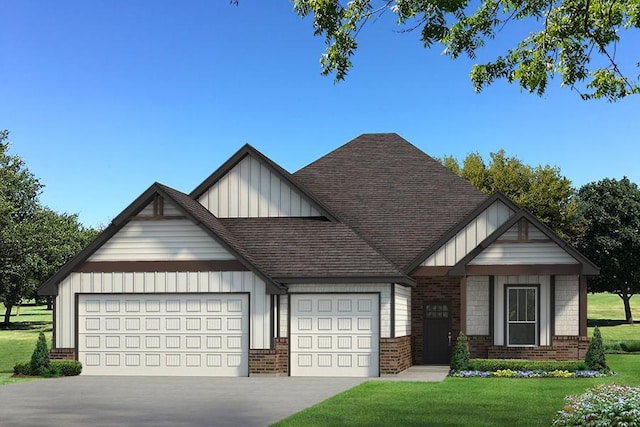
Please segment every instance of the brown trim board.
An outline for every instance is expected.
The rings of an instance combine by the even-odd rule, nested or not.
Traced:
[[[578,264],[541,264],[523,265],[467,265],[465,271],[466,275],[574,275],[581,274],[582,270],[582,265]]]
[[[250,271],[241,262],[234,260],[211,260],[207,261],[115,261],[85,262],[74,268],[72,272],[81,272],[85,273],[94,272],[103,272],[107,273],[114,272],[145,272],[168,271],[172,272],[191,271]]]

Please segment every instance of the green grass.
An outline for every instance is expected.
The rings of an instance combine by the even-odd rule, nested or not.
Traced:
[[[448,378],[442,383],[427,383],[380,381],[370,381],[329,399],[279,422],[275,426],[377,426],[493,426],[498,425],[521,426],[549,426],[556,412],[564,405],[564,395],[579,394],[595,384],[616,382],[636,385],[640,385],[640,355],[609,355],[608,360],[613,369],[620,373],[620,377],[592,379],[564,379]]]
[[[593,335],[593,330],[596,325],[599,327],[604,341],[627,341],[640,340],[640,323],[636,322],[632,325],[626,323],[625,319],[623,301],[616,294],[603,293],[597,294],[589,294],[587,303],[588,311],[588,333],[590,337]],[[631,309],[635,319],[640,319],[640,297],[636,296],[631,298]]]
[[[23,305],[20,308],[18,316],[16,307],[13,309],[11,318],[12,328],[8,330],[0,330],[0,384],[5,384],[24,381],[30,379],[18,378],[12,378],[14,365],[19,362],[29,361],[36,344],[39,332],[44,331],[48,342],[51,347],[52,331],[52,312],[46,310],[46,306]],[[0,315],[4,315],[5,309],[4,305],[0,303]]]

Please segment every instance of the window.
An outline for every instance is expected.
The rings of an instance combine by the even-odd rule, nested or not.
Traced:
[[[537,324],[538,312],[537,308],[538,300],[537,295],[538,291],[538,287],[507,287],[507,344],[511,346],[528,346],[537,345],[538,333],[538,322]]]

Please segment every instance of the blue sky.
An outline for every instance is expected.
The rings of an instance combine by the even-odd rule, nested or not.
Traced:
[[[46,185],[40,201],[56,210],[77,213],[86,225],[106,224],[155,180],[188,193],[247,141],[291,173],[362,133],[395,131],[432,156],[453,155],[460,158],[475,150],[485,156],[502,148],[529,164],[555,164],[577,186],[607,177],[627,177],[639,183],[640,96],[615,103],[581,101],[576,93],[562,88],[556,78],[544,98],[521,92],[518,87],[501,82],[475,95],[469,79],[471,62],[465,58],[453,61],[441,55],[441,47],[425,50],[415,34],[399,34],[390,16],[371,23],[363,31],[353,69],[346,81],[336,85],[331,77],[320,76],[319,58],[324,49],[323,40],[314,36],[310,20],[296,16],[288,0],[242,0],[237,8],[224,0],[101,2],[74,0],[3,0],[0,4],[0,128],[11,130],[12,153],[22,156],[31,170]],[[481,54],[489,59],[494,51],[490,46]]]

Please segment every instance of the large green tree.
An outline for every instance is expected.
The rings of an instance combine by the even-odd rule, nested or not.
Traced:
[[[364,25],[384,13],[393,13],[403,32],[417,30],[426,48],[440,43],[449,57],[456,58],[463,54],[473,59],[484,45],[493,43],[494,49],[505,49],[489,62],[475,64],[471,71],[471,79],[476,92],[500,78],[518,84],[523,90],[543,95],[552,76],[560,75],[562,85],[577,90],[583,99],[605,98],[612,101],[640,92],[640,78],[636,69],[638,57],[626,64],[616,55],[623,33],[630,42],[629,49],[635,49],[632,38],[640,27],[640,5],[637,0],[481,0],[472,2],[468,0],[292,0],[295,12],[302,17],[312,15],[315,35],[324,37],[327,48],[321,58],[322,74],[334,74],[337,81],[344,79],[352,65],[351,58],[358,47],[357,38]],[[512,37],[516,29],[527,36],[522,39]],[[506,32],[505,27],[514,31]]]
[[[503,150],[491,154],[487,163],[478,152],[468,154],[461,164],[453,156],[445,156],[441,161],[446,167],[467,180],[486,194],[490,194],[499,190],[519,205],[527,209],[564,238],[573,241],[580,233],[580,223],[574,198],[575,191],[570,180],[562,175],[559,168],[547,165],[534,167],[524,164],[519,158],[507,156]]]
[[[76,215],[60,214],[40,205],[38,198],[42,186],[36,177],[30,172],[21,158],[8,153],[9,145],[6,141],[9,132],[3,131],[0,135],[0,301],[5,304],[4,324],[9,325],[11,309],[25,299],[34,296],[38,285],[49,277],[89,242],[97,232],[80,224]]]
[[[631,296],[640,292],[640,189],[626,177],[620,180],[606,179],[584,185],[578,192],[578,201],[581,213],[585,221],[584,233],[578,242],[578,248],[601,268],[600,275],[589,280],[588,284],[590,292],[611,292],[617,294],[623,301],[626,321],[633,324],[633,319],[630,303]]]

